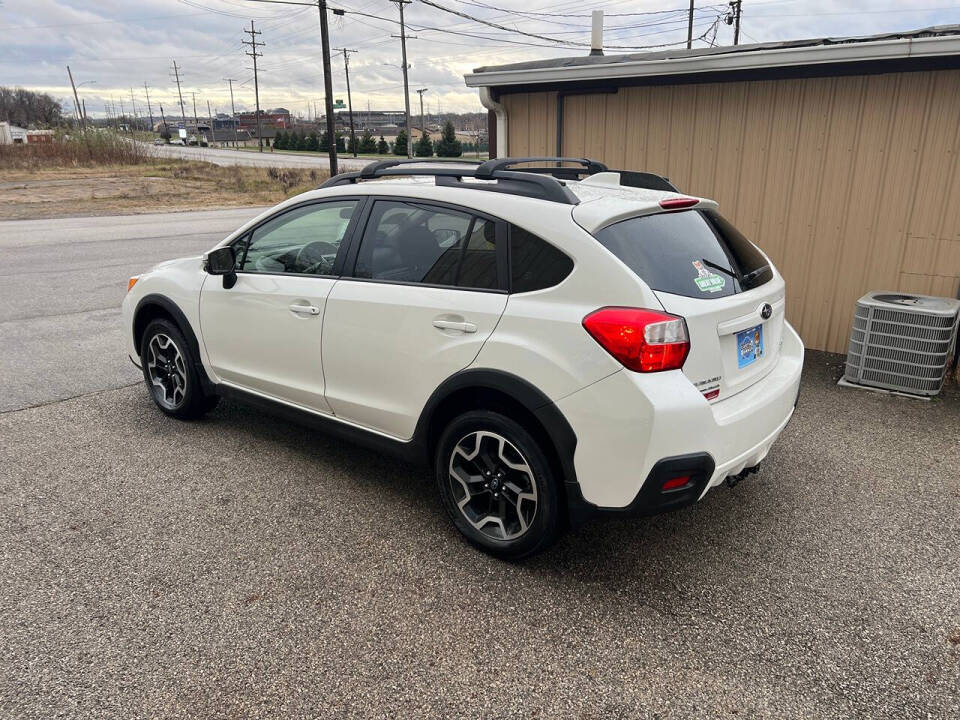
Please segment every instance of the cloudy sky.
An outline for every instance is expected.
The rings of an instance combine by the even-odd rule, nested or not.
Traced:
[[[226,78],[233,78],[237,110],[253,108],[253,74],[242,41],[252,19],[266,44],[259,62],[261,107],[283,106],[302,116],[322,105],[323,83],[317,7],[237,0],[0,0],[0,84],[48,91],[73,111],[66,66],[70,65],[89,114],[101,116],[110,100],[129,112],[132,90],[138,113],[145,104],[144,82],[149,86],[155,114],[160,102],[169,115],[178,111],[171,61],[182,67],[182,82],[189,115],[194,92],[199,114],[205,115],[207,100],[216,110],[229,112],[230,98]],[[407,42],[411,90],[426,86],[428,110],[480,111],[477,94],[463,85],[463,74],[473,67],[581,54],[589,43],[589,11],[602,8],[606,14],[605,45],[623,47],[680,46],[686,41],[686,0],[429,0],[435,7],[416,0],[404,11],[413,38]],[[743,0],[742,43],[812,37],[870,34],[960,22],[960,0]],[[400,109],[403,103],[400,49],[397,6],[388,0],[328,0],[329,7],[347,10],[344,16],[331,16],[330,29],[332,46],[356,49],[349,62],[354,109]],[[697,0],[694,34],[699,44],[732,44],[732,28],[716,20],[726,12],[726,1]],[[333,57],[334,97],[347,99],[342,54]],[[439,8],[473,16],[467,19]],[[475,19],[485,20],[503,28],[482,24]]]

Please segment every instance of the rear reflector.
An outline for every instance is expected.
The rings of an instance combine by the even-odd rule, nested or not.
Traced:
[[[661,489],[664,492],[680,489],[689,485],[691,481],[690,475],[685,475],[672,478],[664,482]]]
[[[698,204],[700,199],[685,197],[681,197],[679,198],[671,198],[662,200],[659,204],[662,209],[667,210],[674,210],[688,208]]]
[[[638,372],[654,372],[681,368],[691,347],[684,318],[653,310],[625,307],[605,307],[587,315],[582,322],[585,329],[603,348],[628,369]]]
[[[709,401],[714,399],[718,397],[720,392],[719,388],[703,392],[704,397]]]

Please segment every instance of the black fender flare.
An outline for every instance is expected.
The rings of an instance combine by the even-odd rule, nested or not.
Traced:
[[[428,435],[433,415],[445,400],[460,390],[478,390],[489,389],[504,393],[534,415],[548,436],[558,460],[567,497],[581,497],[574,464],[574,458],[577,442],[576,434],[559,408],[537,387],[520,377],[505,371],[482,368],[473,368],[457,372],[438,386],[427,401],[418,420],[413,439],[427,461],[432,464],[432,458],[428,458],[429,439]]]
[[[172,317],[187,341],[188,349],[195,366],[198,370],[202,385],[207,395],[215,392],[216,386],[207,375],[203,362],[198,340],[191,324],[181,309],[173,300],[163,295],[154,293],[146,295],[138,301],[133,314],[133,325],[132,329],[134,344],[139,351],[137,340],[137,319],[143,311],[150,307],[158,307]]]

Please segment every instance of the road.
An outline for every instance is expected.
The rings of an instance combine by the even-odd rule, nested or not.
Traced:
[[[575,529],[550,552],[521,564],[500,563],[461,542],[435,497],[431,474],[226,401],[202,422],[180,423],[157,412],[124,353],[117,309],[128,276],[162,258],[204,250],[256,210],[0,223],[0,384],[4,410],[0,420],[0,718],[282,717],[431,718],[960,718],[960,533],[956,430],[960,425],[960,392],[925,402],[836,388],[843,358],[809,352],[798,411],[760,470],[733,489],[717,488],[695,507],[655,518],[613,518]]]
[[[156,156],[204,161],[223,166],[239,165],[261,167],[316,168],[329,169],[328,158],[317,155],[294,155],[281,152],[272,152],[268,150],[262,153],[232,150],[173,145],[148,145],[150,151]],[[355,159],[351,157],[338,157],[339,171],[357,170],[370,163],[369,159]]]
[[[118,349],[121,335],[119,307],[129,278],[163,260],[205,251],[264,208],[242,208],[225,210],[0,222],[0,379],[0,412],[135,383],[140,373]]]

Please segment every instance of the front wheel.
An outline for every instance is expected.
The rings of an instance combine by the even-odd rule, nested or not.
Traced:
[[[186,339],[175,324],[165,319],[157,319],[150,322],[144,332],[141,343],[140,354],[144,380],[154,402],[164,413],[182,420],[199,418],[217,404],[218,396],[206,396],[201,386],[199,373],[189,353]]]
[[[546,549],[556,538],[560,529],[560,507],[558,486],[546,457],[539,444],[523,426],[506,416],[490,411],[471,411],[454,419],[445,430],[438,444],[436,460],[436,478],[441,499],[457,528],[472,544],[489,553],[507,559],[521,559]]]

